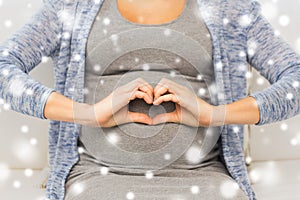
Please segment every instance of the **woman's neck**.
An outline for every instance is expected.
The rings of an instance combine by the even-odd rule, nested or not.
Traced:
[[[149,24],[157,24],[166,23],[175,19],[182,13],[186,0],[117,0],[118,7],[119,11],[123,17],[132,22],[138,23]]]

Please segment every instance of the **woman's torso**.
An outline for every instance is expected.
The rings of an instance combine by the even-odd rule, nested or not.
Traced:
[[[185,85],[206,101],[215,104],[217,95],[213,93],[214,89],[214,74],[212,60],[212,47],[209,33],[199,14],[196,1],[188,0],[181,14],[175,19],[167,23],[156,25],[146,25],[133,23],[124,18],[119,12],[116,1],[104,1],[104,2],[90,32],[87,45],[85,83],[85,102],[91,104],[95,103],[107,96],[117,87],[126,83],[138,77],[142,77],[154,87],[163,76],[181,84]],[[189,169],[198,167],[212,160],[218,160],[219,146],[217,142],[219,134],[219,128],[190,127],[182,124],[168,123],[155,126],[151,126],[135,123],[131,123],[109,128],[101,128],[83,127],[79,139],[86,152],[79,156],[88,156],[95,163],[120,169],[129,168],[139,169],[160,168],[164,167]],[[141,100],[134,100],[129,105],[129,110],[147,113],[152,116],[162,112],[171,112],[174,108],[174,104],[169,102],[157,107],[150,106]]]

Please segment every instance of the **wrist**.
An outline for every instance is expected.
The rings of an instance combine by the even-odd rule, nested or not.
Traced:
[[[94,105],[90,105],[85,103],[81,103],[73,102],[73,107],[72,105],[73,113],[73,122],[78,124],[85,125],[97,126],[97,120],[95,114],[95,107]]]
[[[226,121],[226,105],[218,105],[216,106],[212,106],[212,110],[210,120],[210,126],[220,126],[225,125]]]

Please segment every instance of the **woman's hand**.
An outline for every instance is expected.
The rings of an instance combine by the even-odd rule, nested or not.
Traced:
[[[132,112],[128,110],[128,105],[131,100],[138,98],[143,99],[146,103],[151,104],[153,103],[153,89],[151,85],[141,78],[138,78],[124,85],[117,88],[108,96],[101,101],[97,103],[93,106],[95,114],[96,122],[98,126],[105,127],[112,127],[114,126],[132,122],[136,122],[148,124],[152,124],[152,119],[148,115],[141,113],[136,112]]]
[[[163,78],[157,85],[154,89],[154,99],[153,104],[158,105],[163,102],[171,101],[175,103],[176,107],[174,111],[169,113],[165,113],[155,116],[152,120],[152,124],[157,124],[167,122],[182,123],[191,126],[209,126],[212,121],[214,106],[207,103],[198,97],[196,94],[186,87],[176,83],[168,79]]]

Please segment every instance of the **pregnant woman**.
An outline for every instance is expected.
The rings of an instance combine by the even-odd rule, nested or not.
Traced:
[[[281,38],[277,37],[269,23],[260,15],[258,2],[246,0],[227,1],[221,0],[89,0],[45,0],[44,4],[32,20],[0,46],[0,97],[10,104],[12,109],[28,115],[50,120],[49,139],[49,156],[50,172],[47,187],[47,198],[63,200],[104,199],[189,199],[256,199],[248,178],[243,153],[243,124],[261,125],[286,119],[296,115],[300,112],[298,81],[300,77],[300,57]],[[45,56],[53,57],[56,89],[47,88],[27,75]],[[248,63],[254,67],[271,82],[271,86],[265,90],[246,96],[246,75]],[[293,98],[286,98],[288,93],[293,93]]]

